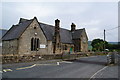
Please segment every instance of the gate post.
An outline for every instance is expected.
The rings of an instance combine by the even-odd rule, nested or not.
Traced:
[[[109,52],[107,56],[107,63],[110,64],[115,64],[115,54],[113,52]]]

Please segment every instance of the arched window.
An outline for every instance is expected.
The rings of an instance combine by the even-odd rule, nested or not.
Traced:
[[[37,51],[39,47],[39,39],[37,39]]]
[[[39,49],[39,45],[40,43],[39,38],[32,38],[31,41],[31,51],[37,51]]]
[[[34,42],[34,51],[38,50],[36,49],[37,47],[36,43],[37,45],[37,40],[36,42],[37,39],[35,37]]]
[[[31,41],[31,51],[35,50],[34,49],[34,38],[32,38]]]

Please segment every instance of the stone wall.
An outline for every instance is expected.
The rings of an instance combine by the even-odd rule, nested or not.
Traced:
[[[67,60],[72,60],[82,57],[86,56],[90,56],[94,55],[92,56],[99,55],[106,55],[107,53],[106,54],[102,52],[98,52],[94,53],[93,52],[89,52],[83,53],[85,52],[74,53],[70,54],[65,52],[66,53],[60,54],[52,54],[46,55],[32,54],[27,54],[21,55],[17,54],[19,55],[12,54],[2,55],[2,63],[4,64],[8,63],[12,63],[27,62],[35,61],[44,60],[58,59]]]
[[[81,47],[80,43],[81,45],[80,39],[75,39],[73,40],[74,46],[74,51],[76,52],[80,52],[81,51]]]
[[[81,45],[81,51],[84,52],[88,52],[88,40],[85,32],[82,32],[81,37],[81,43],[80,41]]]
[[[47,45],[47,41],[45,36],[37,21],[35,18],[34,20],[25,31],[21,36],[19,39],[19,54],[46,54],[52,53],[49,49],[49,53],[48,52],[48,48],[50,43],[49,41]],[[31,39],[33,38],[38,38],[40,40],[40,44],[38,45],[44,45],[47,47],[43,48],[39,48],[38,51],[31,51]]]
[[[61,53],[68,52],[70,52],[70,48],[72,48],[72,54],[74,51],[74,45],[72,44],[63,44],[62,42],[61,47]],[[65,45],[67,47],[65,51]]]
[[[18,54],[22,56],[22,55],[27,54],[43,55],[53,54],[53,50],[54,46],[52,42],[53,41],[47,41],[46,37],[43,32],[42,29],[41,29],[39,24],[35,18],[33,21],[21,35],[19,39],[17,40],[16,38],[15,40],[3,41],[3,48],[2,50],[3,54]],[[83,31],[82,35],[81,40],[75,40],[75,45],[71,44],[65,44],[60,43],[60,36],[58,34],[59,32],[57,33],[56,37],[55,55],[56,54],[62,54],[64,52],[70,52],[70,48],[72,47],[74,51],[77,48],[79,48],[80,51],[85,52],[87,51],[88,45],[88,41],[87,43],[88,39],[87,41],[86,35]],[[32,38],[36,38],[40,40],[40,42],[38,50],[31,51],[31,40]],[[40,45],[44,45],[45,46],[44,48],[40,48]],[[67,46],[67,47],[66,51],[63,46],[67,45],[65,46]],[[86,42],[84,42],[85,40],[83,37],[85,37],[86,39]],[[57,30],[59,31],[59,29],[55,30],[57,31]],[[59,25],[58,26],[59,28]]]
[[[47,54],[50,53],[48,54],[53,54],[53,45],[52,41],[47,41],[47,53],[46,54]]]
[[[61,59],[61,56],[63,55],[59,54],[54,55],[52,54],[46,55],[32,54],[25,54],[21,55],[2,55],[2,62],[3,64],[8,63],[13,63],[26,62],[36,61],[43,60],[57,59]]]
[[[46,54],[53,54],[53,46],[52,41],[47,41],[47,40],[43,32],[38,23],[36,19],[33,20],[33,21],[28,27],[21,35],[19,39],[12,40],[6,41],[1,42],[3,43],[2,52],[4,54],[18,54],[22,56],[22,55],[27,54],[37,54],[41,55]],[[40,42],[39,46],[38,51],[31,51],[31,39],[33,38],[37,38],[41,41]],[[46,47],[44,48],[40,48],[40,45],[44,45]]]
[[[18,54],[18,40],[16,39],[14,40],[6,41],[2,41],[2,54]]]

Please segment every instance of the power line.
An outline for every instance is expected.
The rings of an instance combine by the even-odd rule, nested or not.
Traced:
[[[106,29],[106,31],[108,31],[116,29],[120,27],[120,26],[116,27],[110,29]]]
[[[105,44],[106,32],[110,34],[112,33],[109,33],[110,30],[113,30],[119,28],[120,26],[116,27],[110,29],[106,29],[106,31],[104,28],[104,50],[105,48]],[[110,36],[114,37],[112,35]]]
[[[102,34],[104,32],[97,32],[89,35],[93,36],[91,37],[95,37],[97,33],[97,37],[98,36],[101,37],[105,36]]]
[[[104,29],[104,35],[103,33],[102,35],[103,32],[99,31],[101,32],[96,32],[96,34],[92,34],[91,36],[93,37],[94,35],[95,37],[97,33],[97,36],[102,37],[104,37],[104,42],[107,35],[113,37],[112,35],[114,34],[109,33],[109,31],[119,28],[120,26],[116,27],[114,27],[110,29]],[[106,34],[106,32],[107,32],[107,33]],[[105,46],[104,45],[104,47],[105,47]]]
[[[106,35],[109,36],[116,38],[116,36],[113,36],[115,35],[109,32],[106,32]]]

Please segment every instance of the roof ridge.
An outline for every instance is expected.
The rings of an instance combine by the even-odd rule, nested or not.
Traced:
[[[21,18],[20,19],[28,20],[30,19]]]
[[[2,38],[3,40],[7,40],[5,36],[7,36],[7,34],[9,34],[11,30],[14,31],[15,28],[20,28],[22,25],[26,25],[26,27],[24,26],[25,27],[25,29],[27,28],[27,26],[31,24],[32,21],[33,21],[33,19],[27,20],[27,22],[26,21],[22,23],[19,23],[15,25],[12,25],[12,27],[5,34],[4,36],[2,36]],[[16,39],[19,38],[22,33],[26,30],[21,30],[21,33],[18,34],[17,37],[13,37],[13,39]],[[9,37],[8,40],[12,39],[12,38]],[[27,23],[27,24],[26,23]]]
[[[25,21],[20,22],[20,19],[19,22],[20,23],[13,25],[16,26],[20,25],[27,21],[32,21],[34,19],[31,19],[27,20],[29,19],[25,19]]]
[[[19,24],[13,25],[12,26],[6,33],[2,38],[4,40],[14,39],[19,38],[31,23],[35,18],[31,19],[26,19],[22,18],[20,19],[25,19],[23,21],[18,23]],[[78,38],[81,33],[84,29],[85,28],[81,29],[76,29],[74,34],[71,33],[71,30],[64,28],[63,29],[60,25],[61,32],[60,30],[60,34],[61,34],[63,38],[67,36],[68,37],[70,37],[64,41],[62,42],[67,42],[65,41],[69,40],[67,41],[72,43],[72,35],[75,35],[75,38]],[[43,22],[38,22],[38,20],[36,19],[38,23],[41,27],[41,28],[45,34],[46,35],[48,36],[45,38],[48,38],[48,40],[52,40],[53,35],[55,26],[53,25],[48,24]],[[10,35],[6,36],[7,33],[8,35],[10,31],[14,31],[16,32],[14,33],[11,32]],[[18,29],[19,31],[18,32],[15,30],[13,29]],[[12,38],[10,37],[12,34]],[[23,26],[25,27],[20,27]],[[61,33],[62,31],[62,35]],[[49,32],[46,32],[47,31]],[[67,35],[64,35],[65,34]]]
[[[69,31],[71,31],[69,29],[61,28],[62,29]]]
[[[48,24],[41,22],[39,22],[39,23],[47,25],[50,27],[55,27],[55,26]],[[71,30],[60,27],[60,29],[62,29],[70,31]]]
[[[31,19],[20,18],[19,23],[18,24],[28,21],[33,20]]]
[[[79,30],[83,30],[84,28],[80,29],[76,29],[76,31]]]
[[[39,23],[50,26],[55,27],[52,25],[41,22],[39,22]]]

